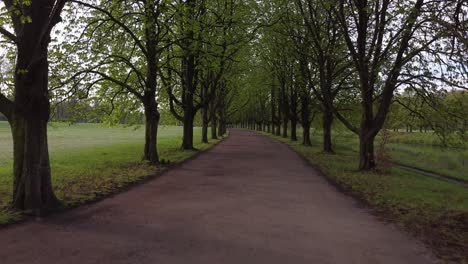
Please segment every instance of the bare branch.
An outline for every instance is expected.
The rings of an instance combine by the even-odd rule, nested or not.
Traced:
[[[15,35],[2,27],[0,27],[0,34],[4,35],[7,38],[15,43],[17,43],[17,39],[16,35]]]
[[[126,33],[130,35],[130,36],[135,42],[146,57],[148,56],[148,53],[145,47],[145,46],[141,40],[134,32],[121,21],[115,17],[108,11],[95,5],[89,4],[81,1],[75,0],[69,0],[69,1],[98,11],[104,14],[110,19],[121,27]]]
[[[1,113],[7,117],[10,120],[12,116],[13,109],[14,103],[3,95],[3,94],[0,93],[0,113]]]

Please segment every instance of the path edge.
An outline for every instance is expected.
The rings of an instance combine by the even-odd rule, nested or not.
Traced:
[[[44,219],[83,208],[91,206],[107,199],[110,199],[130,191],[138,187],[161,178],[171,171],[180,167],[206,153],[210,151],[230,137],[230,133],[227,133],[226,135],[204,150],[199,150],[188,158],[176,163],[171,163],[162,167],[159,167],[155,173],[145,176],[138,180],[125,184],[124,186],[113,189],[111,193],[98,195],[89,201],[79,202],[67,206],[63,206],[46,213],[43,217],[40,217],[19,213],[22,214],[20,219],[9,223],[0,225],[0,231],[9,228],[33,222],[40,222]]]
[[[385,216],[378,209],[373,207],[364,199],[356,192],[351,189],[351,188],[340,183],[329,176],[316,164],[310,160],[301,153],[292,148],[289,144],[278,139],[274,135],[266,134],[261,133],[263,132],[253,131],[257,134],[263,137],[286,146],[287,148],[297,154],[304,163],[318,173],[320,177],[327,181],[328,184],[335,188],[338,192],[355,200],[359,208],[363,208],[367,210],[377,217],[387,223],[392,223],[392,220]]]
[[[424,237],[413,232],[400,223],[396,218],[392,216],[384,209],[380,209],[372,205],[362,197],[359,193],[354,191],[349,187],[340,183],[329,176],[316,164],[315,164],[301,153],[292,148],[289,144],[278,139],[277,136],[269,134],[263,134],[266,132],[252,131],[257,135],[284,145],[299,156],[305,164],[320,174],[318,175],[323,179],[338,192],[354,200],[358,208],[364,209],[377,219],[387,225],[392,225],[409,237],[419,242],[431,255],[435,260],[441,263],[451,264],[456,262],[451,262],[438,255],[436,247],[424,239]]]

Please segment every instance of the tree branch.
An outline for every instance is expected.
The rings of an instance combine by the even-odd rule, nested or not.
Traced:
[[[0,34],[4,35],[7,38],[15,43],[17,43],[17,39],[16,35],[15,35],[2,27],[0,27]]]
[[[14,103],[3,95],[3,94],[0,93],[0,113],[1,113],[7,117],[10,120],[12,116],[13,108]]]
[[[146,57],[148,56],[148,53],[145,47],[145,46],[135,33],[121,21],[115,17],[108,11],[95,5],[89,4],[81,1],[75,0],[68,0],[71,2],[90,8],[98,11],[104,14],[110,19],[121,27],[126,33],[130,35],[130,36],[135,42]]]
[[[360,130],[349,122],[346,118],[341,115],[334,107],[333,110],[333,111],[335,115],[347,128],[353,132],[358,135],[360,135]]]

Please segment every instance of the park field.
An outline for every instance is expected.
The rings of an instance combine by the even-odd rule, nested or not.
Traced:
[[[125,127],[121,126],[113,127],[97,124],[80,124],[70,125],[62,123],[51,123],[49,127],[49,146],[51,162],[52,178],[54,189],[59,199],[64,202],[64,207],[70,207],[94,200],[117,191],[133,183],[159,172],[165,168],[152,166],[141,161],[144,143],[144,127]],[[0,225],[16,221],[22,216],[7,210],[7,206],[11,201],[13,180],[12,173],[12,139],[10,129],[7,122],[0,122]],[[159,143],[158,147],[160,158],[173,163],[178,163],[194,155],[198,151],[184,151],[180,149],[182,134],[181,127],[169,127],[161,126],[158,135]],[[194,128],[194,147],[201,151],[208,148],[218,141],[211,141],[211,144],[201,144],[201,129]]]
[[[388,143],[385,148],[391,158],[391,162],[446,176],[468,181],[468,148],[462,145],[442,147],[436,135],[430,132],[426,133],[412,132],[414,133],[398,132],[389,132]],[[347,131],[335,132],[333,136],[336,151],[348,149],[357,153],[359,149],[359,140],[357,136]],[[313,137],[313,142],[319,145],[323,142],[321,133],[315,133]],[[376,151],[379,151],[380,145],[380,137],[378,137],[375,145]]]
[[[348,133],[340,133],[335,131],[333,139],[335,154],[327,154],[322,152],[322,138],[320,133],[314,132],[312,137],[313,147],[306,147],[301,144],[301,136],[297,142],[263,133],[285,143],[308,160],[325,174],[330,181],[337,185],[340,189],[357,197],[373,208],[378,215],[396,223],[413,234],[423,239],[441,258],[458,263],[468,260],[466,248],[468,248],[468,188],[451,182],[444,181],[416,173],[392,167],[388,172],[375,172],[365,173],[357,171],[358,163],[358,140],[355,136]],[[432,144],[415,143],[410,137],[418,138],[417,134],[412,135],[399,135],[399,141],[390,141],[389,146],[392,161],[435,172],[467,180],[466,150],[453,148],[441,148]],[[375,143],[378,149],[379,138]],[[400,137],[405,137],[405,143]]]

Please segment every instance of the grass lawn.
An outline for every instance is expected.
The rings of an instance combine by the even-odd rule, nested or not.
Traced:
[[[464,148],[446,147],[442,147],[438,145],[436,136],[431,133],[412,133],[392,132],[390,136],[388,148],[390,152],[392,161],[404,165],[409,166],[443,175],[461,179],[468,181],[468,149]],[[348,132],[333,133],[333,142],[337,149],[349,148],[357,152],[359,149],[359,140],[357,136]],[[315,133],[312,138],[312,141],[317,144],[321,144],[323,139],[321,134]],[[377,151],[379,139],[377,139],[375,145]]]
[[[121,127],[110,128],[103,125],[93,124],[79,124],[70,126],[66,124],[52,123],[49,127],[49,146],[51,158],[52,178],[54,189],[59,199],[64,202],[64,207],[69,207],[88,202],[109,194],[132,183],[159,172],[165,168],[151,166],[141,161],[144,143],[144,128],[129,128]],[[21,215],[6,210],[6,206],[11,202],[12,190],[12,140],[9,125],[5,122],[0,122],[0,225],[20,220]],[[184,160],[198,152],[196,151],[184,151],[180,149],[182,134],[182,127],[160,127],[158,138],[159,142],[158,150],[161,158],[176,163]],[[195,147],[200,150],[205,150],[218,141],[213,141],[209,144],[197,143],[201,141],[201,129],[195,128],[194,139]]]
[[[457,263],[468,263],[468,220],[468,189],[454,184],[395,168],[385,174],[373,172],[365,173],[357,171],[358,159],[357,153],[350,147],[343,147],[339,140],[335,148],[336,154],[323,154],[316,134],[313,138],[315,144],[311,147],[302,146],[300,142],[291,142],[290,140],[268,135],[288,144],[296,151],[301,154],[314,164],[331,180],[342,188],[363,200],[383,216],[397,223],[413,234],[421,238],[434,249],[439,256],[447,260],[453,260]]]

